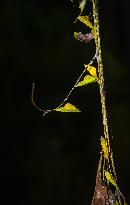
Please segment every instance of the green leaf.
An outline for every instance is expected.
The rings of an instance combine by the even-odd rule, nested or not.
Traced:
[[[84,81],[80,81],[75,87],[83,86],[90,83],[91,83],[95,82],[99,79],[95,77],[90,75],[86,75],[83,80]]]
[[[89,16],[80,16],[80,14],[77,18],[79,21],[83,23],[87,26],[92,29],[91,32],[94,36],[94,27],[91,21],[90,20]]]
[[[90,20],[91,19],[87,16],[79,16],[78,19],[87,26],[91,28],[92,29],[94,29],[94,27]]]
[[[82,13],[84,9],[86,4],[86,0],[81,0],[79,4],[79,7],[81,11],[80,14],[81,16],[81,12]]]
[[[74,38],[78,39],[79,33],[80,32],[74,32]]]
[[[104,156],[108,161],[109,154],[109,150],[106,139],[101,136],[101,142],[102,150],[104,154]]]
[[[66,104],[64,105],[66,106],[57,108],[56,107],[55,111],[66,112],[82,112],[80,110],[73,105],[69,103],[68,103]]]
[[[124,203],[123,204],[126,205],[127,205],[127,203],[124,196],[120,190],[117,184],[115,179],[113,179],[113,178],[110,172],[109,172],[105,170],[105,176],[108,181],[114,186],[115,186],[118,191],[119,201],[120,199],[120,195]],[[122,203],[120,203],[121,201],[119,203],[116,201],[118,203],[114,203],[114,205],[119,205],[117,204],[121,205]]]
[[[111,174],[109,173],[111,172],[105,171],[105,176],[108,181],[112,183],[110,184],[114,184],[112,185],[115,186],[117,189],[118,187],[116,181],[113,179]]]
[[[84,9],[86,4],[86,0],[80,0],[79,2],[79,6],[78,6],[80,10],[80,13],[76,19],[74,23],[76,22],[79,17],[82,13]],[[72,3],[75,3],[73,2],[75,1],[71,0]]]

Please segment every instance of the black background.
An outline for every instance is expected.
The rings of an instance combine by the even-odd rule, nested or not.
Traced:
[[[84,112],[80,113],[65,113],[53,112],[43,117],[41,112],[37,111],[32,105],[30,99],[32,82],[36,83],[35,99],[38,105],[46,109],[56,107],[66,95],[82,71],[84,63],[88,63],[91,58],[94,54],[94,41],[88,44],[84,44],[74,39],[73,34],[74,31],[85,31],[84,26],[79,23],[72,24],[78,12],[78,9],[74,9],[70,1],[66,0],[59,1],[55,0],[42,1],[38,0],[19,0],[15,1],[11,0],[2,1],[1,10],[0,43],[0,50],[1,66],[0,70],[1,86],[1,143],[1,179],[2,197],[0,199],[2,205],[9,203],[20,205],[54,205],[73,205],[85,205],[90,204],[94,191],[96,172],[100,150],[100,137],[102,134],[102,124],[100,98],[97,86],[93,84],[79,89],[75,90],[69,99],[69,102],[75,105]],[[113,144],[112,144],[118,179],[118,184],[126,197],[129,205],[130,201],[130,167],[129,162],[130,158],[130,136],[129,132],[130,124],[130,71],[129,60],[130,56],[129,51],[130,45],[129,38],[130,26],[129,19],[130,4],[128,0],[121,1],[115,0],[103,1],[99,0],[100,26],[102,45],[102,53],[104,65],[104,73],[111,134],[113,137]],[[88,4],[84,13],[87,13],[90,5]]]

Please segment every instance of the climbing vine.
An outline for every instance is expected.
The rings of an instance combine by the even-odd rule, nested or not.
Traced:
[[[89,28],[90,32],[84,34],[81,32],[74,32],[74,37],[78,40],[84,43],[90,43],[93,39],[95,42],[95,50],[94,54],[92,58],[88,63],[89,64],[84,64],[84,68],[81,74],[78,78],[73,87],[72,87],[67,95],[60,104],[56,108],[44,110],[37,106],[34,100],[35,85],[33,82],[31,100],[36,109],[43,112],[43,115],[54,111],[65,112],[80,112],[80,110],[75,106],[68,102],[69,97],[75,89],[79,87],[88,85],[92,83],[96,83],[99,88],[101,103],[102,113],[103,131],[103,135],[100,139],[101,147],[100,158],[97,171],[96,182],[95,189],[91,205],[97,205],[95,204],[106,205],[127,205],[125,198],[117,184],[117,179],[114,162],[112,149],[110,143],[111,137],[109,133],[108,120],[108,115],[106,107],[106,101],[104,83],[103,67],[102,60],[101,50],[100,37],[99,23],[98,8],[98,0],[91,0],[93,15],[90,14],[83,16],[82,13],[87,6],[86,4],[86,0],[80,0],[79,3],[80,14],[79,14],[74,23],[79,21],[87,28]],[[70,1],[74,4],[73,0]]]

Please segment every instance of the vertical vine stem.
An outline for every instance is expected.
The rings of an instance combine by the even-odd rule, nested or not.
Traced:
[[[102,115],[103,124],[104,136],[108,150],[108,157],[105,157],[104,153],[101,152],[101,156],[99,162],[96,180],[95,192],[94,193],[93,199],[91,205],[104,204],[102,205],[113,204],[127,205],[125,198],[119,188],[115,182],[117,181],[116,173],[114,163],[112,150],[110,144],[110,139],[108,122],[108,118],[106,104],[106,97],[104,85],[104,78],[102,58],[101,51],[100,34],[99,25],[98,4],[98,0],[92,0],[93,8],[94,29],[94,33],[96,49],[97,53],[98,74],[99,78],[99,86],[101,103]],[[115,194],[111,189],[109,185],[108,180],[108,179],[112,179],[113,181],[110,180],[112,184],[116,187]],[[102,164],[102,169],[101,167]]]
[[[98,72],[99,76],[99,80],[100,94],[101,98],[102,114],[103,118],[104,132],[104,136],[107,140],[109,143],[109,136],[108,121],[106,107],[106,101],[104,89],[104,82],[103,67],[102,60],[101,49],[100,36],[99,29],[99,25],[98,8],[98,0],[92,0],[93,4],[93,11],[94,25],[95,41],[97,53]]]
[[[103,121],[104,133],[104,137],[106,140],[109,151],[109,153],[113,153],[112,152],[110,145],[109,129],[108,122],[108,118],[106,106],[105,88],[104,87],[104,78],[103,67],[101,51],[100,35],[99,26],[98,6],[98,0],[92,0],[93,6],[93,11],[94,25],[95,41],[97,53],[97,59],[98,69],[99,81],[100,95],[101,99],[102,115]],[[114,164],[113,162],[112,171],[113,172],[115,179],[116,177],[116,173]],[[111,172],[111,168],[109,166],[110,164],[108,159],[107,165]]]

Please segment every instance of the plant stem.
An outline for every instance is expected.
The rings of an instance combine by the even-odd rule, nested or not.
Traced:
[[[108,141],[109,139],[108,122],[106,108],[106,103],[104,84],[103,67],[102,61],[101,50],[100,36],[99,29],[99,21],[98,12],[98,8],[97,1],[99,0],[92,0],[93,4],[93,13],[94,23],[95,37],[95,41],[97,53],[98,72],[99,76],[99,80],[100,94],[101,98],[102,112],[103,118],[104,132],[104,136]]]
[[[106,106],[106,100],[104,84],[103,66],[102,61],[101,48],[100,37],[99,24],[98,7],[98,0],[92,0],[93,5],[93,9],[94,27],[95,40],[97,55],[98,72],[99,78],[99,85],[100,93],[101,103],[102,113],[103,123],[104,133],[104,137],[106,140],[108,148],[110,155],[112,155],[112,151],[110,145],[109,129],[108,122],[108,118]],[[112,169],[115,178],[116,178],[116,174],[114,164],[114,162],[113,161]],[[108,159],[107,166],[110,168],[109,160]],[[113,160],[113,158],[111,158],[112,162]]]

